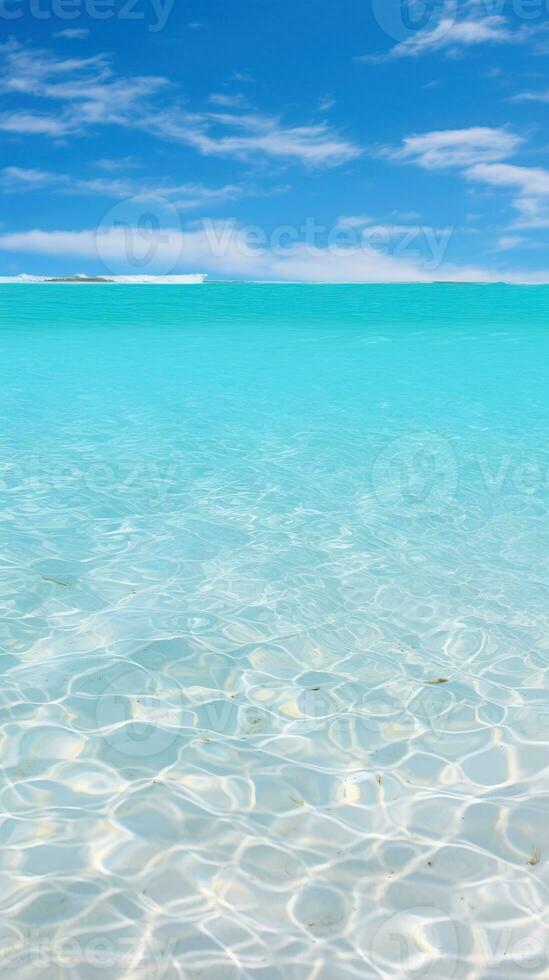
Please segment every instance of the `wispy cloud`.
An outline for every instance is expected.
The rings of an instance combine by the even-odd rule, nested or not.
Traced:
[[[510,229],[549,228],[549,170],[539,167],[522,166],[507,162],[507,158],[516,153],[524,143],[521,137],[507,129],[497,129],[485,127],[475,127],[470,129],[451,131],[439,131],[407,137],[400,148],[386,151],[386,155],[396,161],[411,163],[430,171],[457,169],[462,177],[470,182],[481,183],[496,189],[512,191],[511,204],[519,214]]]
[[[496,251],[510,251],[524,246],[528,244],[527,240],[520,236],[514,235],[504,235],[499,238],[496,244]]]
[[[467,174],[471,179],[483,180],[495,186],[507,186],[519,188],[524,194],[535,196],[549,196],[549,170],[541,168],[518,166],[500,163],[501,164],[478,164],[468,170]]]
[[[340,227],[361,229],[370,226],[375,223],[375,219],[373,217],[364,215],[341,215],[337,220],[337,226]]]
[[[0,172],[0,189],[11,191],[39,189],[51,185],[53,175],[47,171],[36,168],[23,168],[15,166],[9,166],[4,168]]]
[[[489,43],[513,43],[521,39],[521,35],[511,32],[504,17],[495,15],[479,18],[461,20],[453,20],[445,17],[432,29],[421,32],[398,45],[392,50],[393,57],[413,56],[415,57],[445,49],[456,49]]]
[[[68,28],[54,33],[53,37],[58,38],[62,38],[70,40],[75,40],[84,39],[89,36],[89,29],[85,28]]]
[[[72,128],[67,120],[44,114],[20,111],[0,113],[0,131],[17,135],[32,135],[47,136],[53,138],[63,138]]]
[[[235,223],[222,222],[199,222],[183,229],[173,227],[147,231],[146,246],[152,257],[146,269],[148,275],[202,271],[217,277],[272,280],[320,282],[429,282],[438,281],[461,282],[490,282],[505,279],[510,282],[549,283],[549,269],[531,270],[526,273],[502,273],[501,269],[471,265],[458,267],[446,261],[430,270],[420,256],[405,257],[377,250],[314,247],[304,242],[298,242],[286,249],[249,246],[242,236],[244,229]],[[135,274],[135,265],[128,259],[128,228],[104,227],[75,231],[35,229],[13,233],[0,233],[0,252],[63,259],[69,273],[77,260],[88,260],[97,272],[103,265],[110,274]],[[517,246],[519,240],[509,236],[499,240],[495,252],[506,252]]]
[[[397,161],[411,162],[425,169],[430,170],[472,166],[478,163],[499,161],[512,155],[522,143],[522,138],[504,128],[472,127],[467,129],[434,131],[424,134],[405,137],[401,148],[385,150],[384,154]]]
[[[471,266],[460,269],[448,264],[429,271],[419,256],[402,257],[375,250],[315,247],[299,241],[287,249],[274,249],[269,246],[258,248],[247,245],[237,224],[217,223],[202,223],[187,229],[163,228],[158,231],[157,252],[154,247],[154,233],[147,234],[147,246],[155,256],[147,270],[149,274],[191,270],[206,271],[219,276],[292,281],[337,282],[428,282],[441,278],[453,281],[483,281],[495,277],[485,270]],[[135,272],[135,268],[128,264],[128,230],[112,227],[77,231],[44,231],[39,229],[0,235],[0,250],[15,253],[60,257],[70,262],[80,258],[104,263],[112,273]]]
[[[133,156],[126,156],[125,157],[115,158],[101,158],[95,161],[95,165],[104,172],[111,173],[126,173],[128,170],[137,169],[141,166]]]
[[[249,105],[248,99],[241,93],[230,94],[222,93],[212,93],[209,97],[209,103],[225,108],[247,108]]]
[[[549,228],[549,170],[537,167],[526,167],[500,163],[498,164],[478,164],[468,170],[466,175],[469,180],[479,181],[496,188],[509,188],[517,192],[512,202],[519,215],[513,224],[515,228],[528,229]]]
[[[172,110],[157,114],[144,121],[148,130],[163,138],[188,144],[204,155],[214,155],[248,159],[253,156],[263,156],[282,160],[297,161],[307,166],[336,166],[357,158],[361,153],[360,149],[350,141],[343,138],[324,123],[296,126],[285,125],[280,118],[257,113],[238,114],[232,113],[213,113],[189,114]]]
[[[535,101],[533,102],[549,103],[549,89],[538,92],[531,91],[519,93],[512,97],[511,101],[516,102]]]
[[[0,72],[0,92],[59,104],[60,108],[48,114],[20,108],[0,114],[0,130],[20,134],[45,135],[60,138],[84,133],[99,125],[114,125],[146,131],[151,136],[192,146],[201,154],[240,158],[265,157],[287,162],[297,162],[309,167],[332,167],[357,158],[361,151],[356,145],[322,122],[288,126],[281,118],[257,112],[235,113],[234,97],[213,95],[214,104],[229,111],[190,112],[168,96],[171,85],[166,78],[158,76],[116,77],[105,55],[99,55],[85,59],[62,59],[43,51],[30,51],[13,41],[0,46],[0,56],[4,55],[4,64]],[[162,93],[162,105],[156,98]],[[239,108],[245,104],[239,96]]]
[[[246,83],[253,83],[255,80],[251,74],[247,72],[233,71],[231,76],[232,80],[241,82]]]
[[[371,61],[376,62],[405,57],[418,57],[442,51],[447,54],[455,54],[464,49],[487,44],[504,44],[519,43],[531,37],[532,30],[527,24],[513,30],[507,18],[500,12],[491,13],[487,11],[487,4],[473,0],[458,5],[455,0],[449,0],[440,9],[438,19],[433,23],[411,34],[391,48],[387,54],[362,56],[355,60],[365,62]],[[502,4],[494,4],[501,9]]]
[[[363,216],[340,216],[337,221],[337,228],[346,228],[355,230],[365,236],[370,236],[375,237],[376,233],[386,238],[391,238],[404,236],[412,234],[416,234],[423,231],[425,226],[419,224],[403,223],[396,223],[393,221],[384,222]],[[437,234],[444,232],[444,228],[430,228],[431,231]]]
[[[173,184],[166,181],[141,181],[125,178],[90,177],[84,178],[38,169],[9,166],[0,170],[0,190],[11,193],[36,191],[48,189],[57,193],[99,196],[117,198],[132,198],[143,201],[170,202],[179,210],[190,210],[196,208],[213,206],[246,197],[254,197],[266,193],[273,194],[279,192],[280,188],[272,188],[267,192],[262,192],[254,186],[245,183],[239,184],[227,184],[213,188],[201,184],[188,182],[179,184]]]
[[[326,96],[319,100],[317,108],[318,112],[327,112],[336,106],[337,102],[334,98],[329,96]]]
[[[28,50],[14,40],[0,46],[3,63],[0,69],[0,93],[16,96],[21,99],[26,97],[60,104],[62,108],[49,115],[20,109],[14,112],[5,112],[0,115],[0,129],[11,132],[48,135],[61,137],[73,133],[81,133],[94,124],[111,124],[128,125],[142,113],[147,101],[168,85],[167,79],[155,76],[115,77],[104,54],[86,58],[60,58],[42,50]]]

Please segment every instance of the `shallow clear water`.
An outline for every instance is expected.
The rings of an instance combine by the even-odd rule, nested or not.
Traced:
[[[211,284],[197,287],[0,286],[1,511],[0,973],[11,978],[276,978],[336,980],[343,977],[484,978],[542,975],[549,969],[548,704],[549,440],[549,290],[494,286],[340,287]]]

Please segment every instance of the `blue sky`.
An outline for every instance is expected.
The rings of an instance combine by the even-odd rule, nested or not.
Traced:
[[[546,241],[549,226],[549,82],[545,68],[549,51],[549,0],[431,0],[358,0],[290,2],[189,0],[0,0],[1,162],[0,273],[209,273],[213,278],[357,281],[485,280],[549,281]]]

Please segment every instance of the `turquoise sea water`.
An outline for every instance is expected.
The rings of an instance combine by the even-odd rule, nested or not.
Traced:
[[[211,284],[197,287],[0,286],[0,530],[1,623],[0,664],[0,973],[11,978],[164,978],[332,980],[349,977],[512,978],[546,974],[549,967],[548,875],[549,609],[549,289],[494,286],[328,286]]]

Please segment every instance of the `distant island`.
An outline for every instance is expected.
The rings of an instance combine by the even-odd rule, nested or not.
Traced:
[[[55,283],[77,283],[79,284],[104,283],[113,281],[103,276],[96,276],[90,277],[78,275],[73,276],[59,277],[46,278],[44,282]]]

